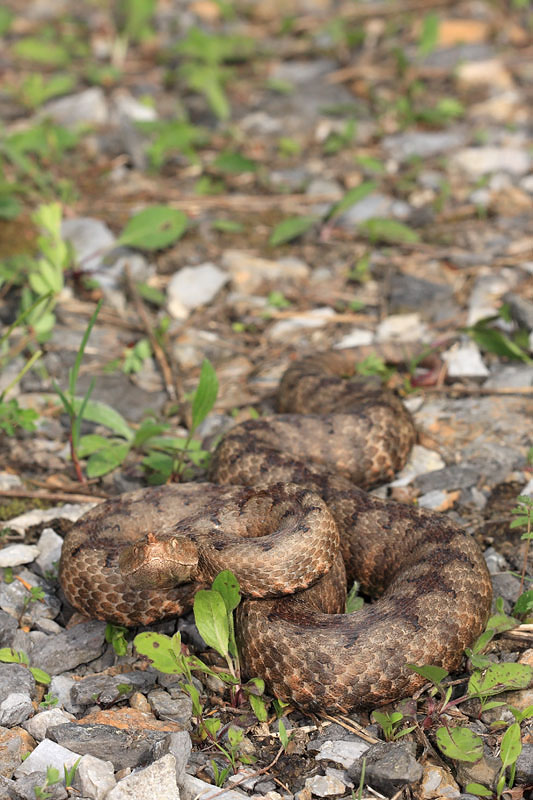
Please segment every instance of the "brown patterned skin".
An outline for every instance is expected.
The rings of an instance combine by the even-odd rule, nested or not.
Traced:
[[[490,610],[491,586],[484,560],[474,541],[444,516],[372,497],[357,486],[368,486],[391,477],[404,463],[416,436],[412,422],[400,401],[371,380],[344,380],[354,375],[354,363],[347,353],[330,353],[296,362],[282,378],[279,395],[280,416],[238,424],[223,440],[212,458],[211,477],[219,484],[253,485],[275,482],[277,494],[270,507],[263,488],[260,502],[248,494],[236,495],[238,511],[228,512],[234,523],[244,507],[255,504],[258,518],[272,515],[281,501],[288,503],[273,521],[306,539],[306,548],[314,539],[306,517],[294,519],[284,492],[297,493],[294,484],[305,488],[299,502],[317,516],[324,513],[317,495],[325,501],[340,531],[340,554],[332,543],[321,566],[325,573],[309,587],[287,597],[260,600],[246,599],[237,611],[238,640],[246,673],[264,677],[275,695],[309,710],[341,711],[384,704],[414,691],[423,681],[406,667],[406,663],[437,664],[451,671],[459,666],[463,651],[482,631]],[[128,625],[167,616],[172,603],[183,610],[197,584],[167,589],[159,596],[156,589],[133,589],[117,568],[116,536],[134,517],[135,533],[127,534],[128,542],[149,532],[156,541],[184,536],[193,523],[194,546],[201,538],[196,527],[208,535],[216,516],[220,553],[227,549],[220,539],[221,514],[230,498],[221,487],[192,485],[143,490],[96,507],[67,535],[59,575],[68,598],[78,609]],[[346,568],[350,580],[357,579],[364,593],[380,598],[355,614],[344,614]],[[264,569],[262,582],[254,583],[256,596],[276,593],[282,576],[277,564]],[[236,564],[227,564],[242,582],[254,562],[266,564],[260,538],[247,540],[248,548],[259,547],[242,574],[237,574]],[[191,489],[191,503],[203,502],[204,512],[180,507],[181,491]],[[293,572],[302,560],[304,577],[295,578],[301,588],[310,576],[309,562],[300,554],[293,558]],[[97,565],[86,568],[95,543],[103,539],[103,552]],[[131,578],[133,561],[121,558],[129,578],[144,586],[154,575]],[[260,535],[265,529],[246,523],[244,536]],[[162,573],[160,555],[155,556],[157,580],[169,581]],[[197,573],[204,582],[210,580],[213,572]],[[142,550],[141,565],[151,560]],[[225,568],[217,559],[215,568]]]

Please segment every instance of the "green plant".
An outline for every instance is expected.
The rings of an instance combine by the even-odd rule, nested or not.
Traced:
[[[44,103],[54,97],[68,93],[74,88],[76,81],[75,76],[60,73],[52,76],[47,79],[40,73],[30,73],[23,80],[16,92],[21,102],[30,109],[36,109]]]
[[[526,526],[526,531],[522,534],[521,539],[526,541],[524,552],[520,588],[520,593],[522,593],[527,569],[527,563],[531,539],[533,538],[532,526],[533,514],[533,498],[526,495],[520,495],[517,499],[517,506],[510,512],[517,517],[510,523],[510,528],[513,528]]]
[[[334,155],[344,148],[349,146],[353,140],[356,130],[356,125],[355,120],[351,119],[346,122],[342,131],[332,131],[326,138],[322,147],[324,155]]]
[[[57,706],[59,702],[59,698],[57,696],[53,695],[49,692],[44,695],[42,702],[40,702],[39,707],[43,709],[47,709],[52,708]]]
[[[123,656],[127,654],[128,643],[126,637],[128,630],[126,627],[112,624],[113,623],[107,623],[105,631],[105,640],[112,645],[115,652],[118,656]]]
[[[192,124],[185,119],[137,122],[137,127],[149,136],[151,140],[146,150],[151,166],[159,170],[168,159],[175,156],[182,156],[192,163],[198,163],[199,159],[195,149],[208,143],[209,137],[207,130],[200,126]]]
[[[73,367],[69,371],[69,386],[67,392],[63,392],[56,382],[52,383],[70,420],[70,429],[69,440],[71,457],[75,470],[77,479],[84,484],[86,480],[83,474],[79,458],[79,452],[81,424],[91,395],[94,388],[95,382],[92,378],[89,388],[82,399],[76,397],[76,387],[82,360],[89,337],[101,307],[101,300],[97,306],[88,324],[79,347]]]
[[[0,648],[0,662],[9,663],[17,663],[22,664],[28,667],[34,678],[37,682],[42,684],[47,685],[51,682],[51,678],[49,674],[39,668],[29,666],[29,659],[26,653],[21,650],[17,651],[9,647]]]
[[[270,246],[278,246],[287,243],[299,237],[308,231],[317,222],[317,218],[313,216],[299,216],[297,217],[291,217],[284,220],[277,224],[273,230],[269,239]]]
[[[405,728],[399,728],[405,716],[400,712],[386,712],[374,711],[372,714],[372,720],[379,724],[382,729],[386,741],[396,741],[414,730],[417,726],[412,726]]]

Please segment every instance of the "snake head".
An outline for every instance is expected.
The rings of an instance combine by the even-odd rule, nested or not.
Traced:
[[[198,564],[198,550],[196,545],[188,538],[176,536],[172,538],[159,538],[152,533],[148,533],[144,540],[126,547],[119,556],[119,568],[126,582],[135,589],[158,588],[167,588],[194,580]]]

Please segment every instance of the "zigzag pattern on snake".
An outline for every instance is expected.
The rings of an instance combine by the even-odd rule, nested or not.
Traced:
[[[65,537],[59,578],[69,601],[84,614],[126,625],[146,624],[187,610],[198,587],[206,586],[221,569],[232,568],[246,597],[237,610],[236,626],[245,673],[263,677],[274,694],[307,710],[341,711],[384,704],[413,692],[424,680],[405,666],[410,662],[457,669],[464,651],[482,631],[491,605],[491,584],[483,558],[475,542],[443,515],[373,497],[363,489],[386,480],[404,465],[415,438],[414,425],[399,399],[371,380],[354,378],[355,364],[350,354],[339,352],[310,357],[294,364],[283,376],[278,397],[279,415],[239,424],[224,437],[213,456],[210,477],[216,484],[185,484],[143,489],[109,500],[88,512]],[[354,614],[344,614],[346,575],[359,581],[363,592],[378,599]]]

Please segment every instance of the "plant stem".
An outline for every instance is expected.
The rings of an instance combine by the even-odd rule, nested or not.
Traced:
[[[523,592],[525,579],[527,568],[528,557],[531,539],[531,508],[528,508],[528,518],[527,535],[526,544],[524,552],[523,565],[522,569],[520,587],[519,592],[520,596]]]
[[[74,444],[74,439],[71,431],[69,434],[69,440],[71,459],[74,466],[75,471],[78,482],[85,484],[87,482],[82,470],[80,462]]]

